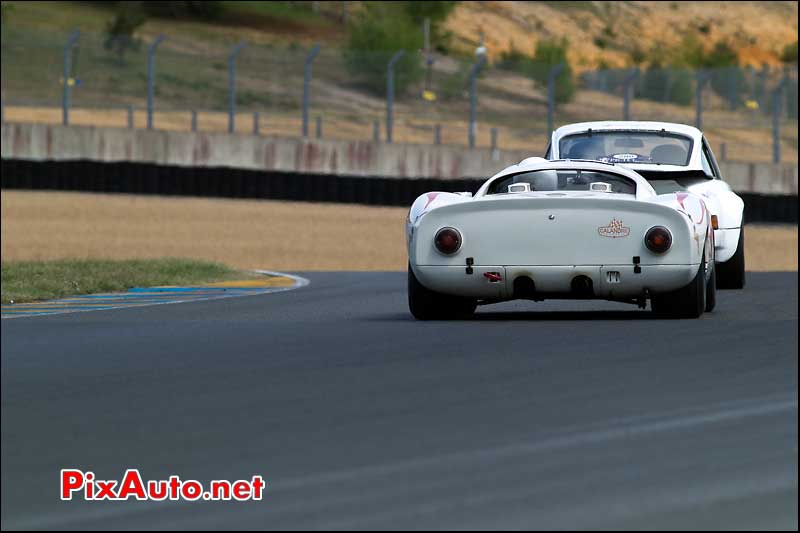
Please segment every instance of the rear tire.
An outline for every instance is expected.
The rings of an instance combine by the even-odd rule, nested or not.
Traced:
[[[707,288],[705,266],[705,262],[701,262],[695,277],[687,286],[672,292],[653,295],[651,303],[653,311],[660,317],[669,318],[699,318],[706,308],[706,300]]]
[[[717,287],[720,289],[742,289],[745,285],[745,268],[744,245],[744,226],[741,226],[736,252],[727,262],[716,264],[717,272]]]
[[[442,294],[432,291],[423,286],[417,279],[409,264],[408,273],[408,300],[410,313],[418,320],[432,320],[465,319],[472,316],[477,306],[477,300]]]
[[[712,270],[711,274],[706,284],[705,307],[705,312],[712,312],[716,305],[716,266],[712,260],[710,264]]]

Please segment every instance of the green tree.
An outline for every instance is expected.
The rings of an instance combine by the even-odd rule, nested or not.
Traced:
[[[739,65],[738,52],[726,41],[717,41],[710,51],[706,51],[701,42],[691,34],[685,37],[680,45],[671,55],[671,65],[679,68],[704,69],[710,72],[710,85],[715,92],[728,100],[731,106],[737,106],[745,89],[744,75]],[[681,92],[681,101],[685,96]]]
[[[368,2],[358,19],[351,25],[349,37],[344,50],[344,61],[349,73],[376,94],[384,94],[386,86],[386,71],[388,62],[394,53],[403,49],[406,53],[395,66],[395,87],[398,95],[422,78],[423,71],[418,52],[422,45],[422,35],[420,30],[405,13],[403,3],[381,2]]]
[[[412,21],[416,24],[421,24],[426,18],[430,19],[432,26],[437,26],[444,22],[452,10],[456,7],[459,2],[455,1],[444,1],[422,0],[420,1],[409,1],[405,2],[405,10]]]
[[[704,56],[703,67],[710,69],[711,74],[710,83],[713,90],[718,94],[727,99],[732,107],[739,106],[741,95],[744,90],[744,75],[739,66],[738,52],[726,41],[718,41],[709,53]]]
[[[530,70],[531,77],[542,86],[546,87],[550,69],[559,63],[563,63],[564,68],[556,79],[555,92],[555,98],[558,103],[570,102],[576,89],[572,75],[572,70],[567,56],[568,42],[565,38],[559,41],[541,41],[537,44]]]
[[[447,49],[452,36],[451,32],[445,31],[442,26],[444,22],[452,11],[460,3],[456,1],[413,0],[400,3],[405,4],[405,11],[411,22],[419,28],[423,23],[426,18],[430,20],[431,31],[431,42],[433,47],[443,51]]]
[[[106,24],[106,39],[104,45],[105,49],[115,54],[120,65],[125,64],[125,55],[128,50],[138,50],[141,44],[139,40],[135,38],[135,32],[146,20],[146,16],[138,2],[128,2],[123,1],[117,3],[115,16]]]
[[[497,67],[506,70],[529,76],[532,76],[532,66],[533,62],[531,57],[515,47],[515,45],[512,41],[510,48],[507,50],[502,51],[496,64]]]
[[[13,5],[9,3],[5,2],[0,5],[0,10],[1,24],[4,25],[8,23],[13,9]]]
[[[144,10],[147,14],[156,17],[183,18],[198,18],[208,20],[218,20],[223,14],[225,9],[223,1],[176,1],[146,0],[141,2]]]
[[[783,49],[780,58],[781,61],[785,63],[797,63],[798,59],[798,41],[793,42],[795,43],[787,44]]]

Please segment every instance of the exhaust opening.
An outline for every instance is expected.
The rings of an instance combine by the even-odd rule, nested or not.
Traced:
[[[592,279],[584,275],[580,275],[573,278],[571,284],[571,288],[573,293],[580,295],[591,296],[594,294],[593,288],[593,284]]]
[[[534,297],[535,293],[535,285],[532,279],[527,276],[519,276],[514,280],[513,287],[513,292],[514,298],[518,298],[529,299]]]

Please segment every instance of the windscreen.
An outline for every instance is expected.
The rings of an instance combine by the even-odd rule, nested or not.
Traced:
[[[551,191],[586,191],[621,194],[636,194],[636,183],[632,180],[616,174],[606,172],[591,170],[565,169],[567,170],[541,170],[518,173],[500,178],[491,183],[488,188],[487,194],[510,194],[524,192]]]
[[[566,136],[559,141],[559,155],[561,159],[572,159],[595,160],[603,162],[627,164],[635,163],[688,166],[693,142],[691,138],[679,134],[660,132],[612,131],[599,131],[601,132],[584,133]]]

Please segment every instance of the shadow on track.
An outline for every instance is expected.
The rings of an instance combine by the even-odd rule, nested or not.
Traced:
[[[651,311],[617,311],[613,310],[601,311],[497,311],[482,312],[479,310],[471,318],[437,321],[431,322],[471,322],[494,321],[528,321],[532,322],[551,321],[573,321],[656,320],[661,321],[666,320],[657,316]],[[409,312],[371,316],[364,320],[381,322],[388,321],[392,322],[401,321],[416,321]]]

